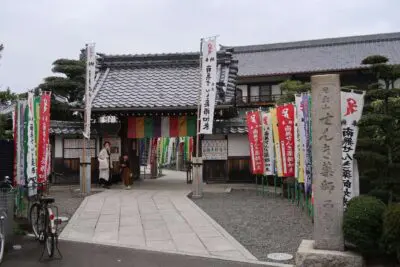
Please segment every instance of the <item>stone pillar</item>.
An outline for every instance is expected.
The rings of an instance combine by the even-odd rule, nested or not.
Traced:
[[[341,106],[340,79],[336,73],[331,75],[319,75],[311,77],[312,121],[312,151],[313,171],[314,199],[314,232],[315,248],[320,249],[344,251],[344,243],[342,231],[343,209],[343,199],[342,162]]]
[[[344,242],[342,226],[343,214],[343,186],[341,170],[342,170],[342,159],[341,108],[340,81],[339,75],[335,74],[317,75],[311,77],[311,83],[312,107],[311,111],[312,127],[312,157],[313,179],[314,209],[314,230],[313,234],[314,240],[303,240],[296,254],[296,266],[306,266],[313,267],[321,266],[328,267],[332,266],[351,267],[363,266],[363,261],[362,257],[354,253],[344,252]]]

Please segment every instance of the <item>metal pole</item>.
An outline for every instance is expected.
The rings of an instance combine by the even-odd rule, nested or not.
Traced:
[[[202,196],[201,188],[200,173],[200,166],[198,161],[199,157],[199,150],[200,148],[199,143],[200,137],[199,139],[200,123],[200,110],[201,100],[202,78],[202,56],[203,40],[204,40],[202,37],[200,45],[200,55],[199,59],[200,71],[200,77],[198,95],[198,102],[197,117],[197,121],[196,142],[196,164],[193,164],[193,167],[196,168],[194,180],[194,189],[193,196],[197,198],[201,198]]]

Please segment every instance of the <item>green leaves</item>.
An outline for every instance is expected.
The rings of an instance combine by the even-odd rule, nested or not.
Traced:
[[[363,65],[370,64],[378,64],[387,63],[389,61],[387,57],[379,55],[372,55],[362,60],[361,64],[365,64]]]
[[[44,91],[51,91],[52,93],[66,98],[69,103],[74,102],[81,102],[84,96],[85,84],[85,77],[86,69],[85,62],[80,60],[66,59],[58,59],[53,62],[52,73],[62,74],[62,75],[46,77],[43,83],[37,87]],[[72,114],[69,105],[57,102],[53,96],[52,103],[52,108],[51,119],[62,120],[72,120],[77,119]]]
[[[311,90],[311,83],[304,83],[300,81],[296,80],[287,80],[285,81],[279,85],[283,93],[283,95],[278,99],[277,104],[281,104],[293,102],[295,101],[295,94],[301,93],[308,92]]]
[[[85,78],[85,62],[77,60],[63,59],[57,59],[53,64],[52,72],[57,73],[65,74],[69,79],[78,80],[76,79],[80,80]]]
[[[4,104],[8,102],[9,101],[13,101],[17,99],[17,95],[16,94],[11,92],[10,88],[6,88],[8,89],[4,91],[0,91],[0,103]]]
[[[375,76],[377,81],[384,80],[384,85],[376,83],[370,85],[365,98],[366,101],[363,115],[359,123],[360,131],[360,137],[358,145],[356,158],[359,159],[361,174],[367,176],[370,182],[378,188],[387,190],[390,202],[393,195],[400,193],[399,185],[400,181],[400,89],[393,89],[394,81],[400,77],[400,65],[390,65],[388,60],[385,56],[374,55],[363,60],[361,64],[366,64],[370,65],[370,72]]]

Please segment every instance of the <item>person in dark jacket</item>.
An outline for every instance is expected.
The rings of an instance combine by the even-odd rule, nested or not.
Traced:
[[[131,172],[129,166],[129,160],[127,155],[123,155],[123,156],[120,161],[120,172],[121,178],[127,190],[131,188]]]

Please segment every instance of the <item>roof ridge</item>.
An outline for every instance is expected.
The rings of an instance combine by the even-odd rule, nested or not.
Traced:
[[[326,38],[306,40],[301,41],[283,42],[266,44],[238,46],[221,46],[225,49],[229,48],[233,48],[235,53],[241,53],[258,52],[280,50],[296,49],[305,48],[327,46],[342,45],[360,43],[387,41],[400,40],[400,32],[393,32],[391,33],[372,34],[366,35],[350,36],[342,37]]]

